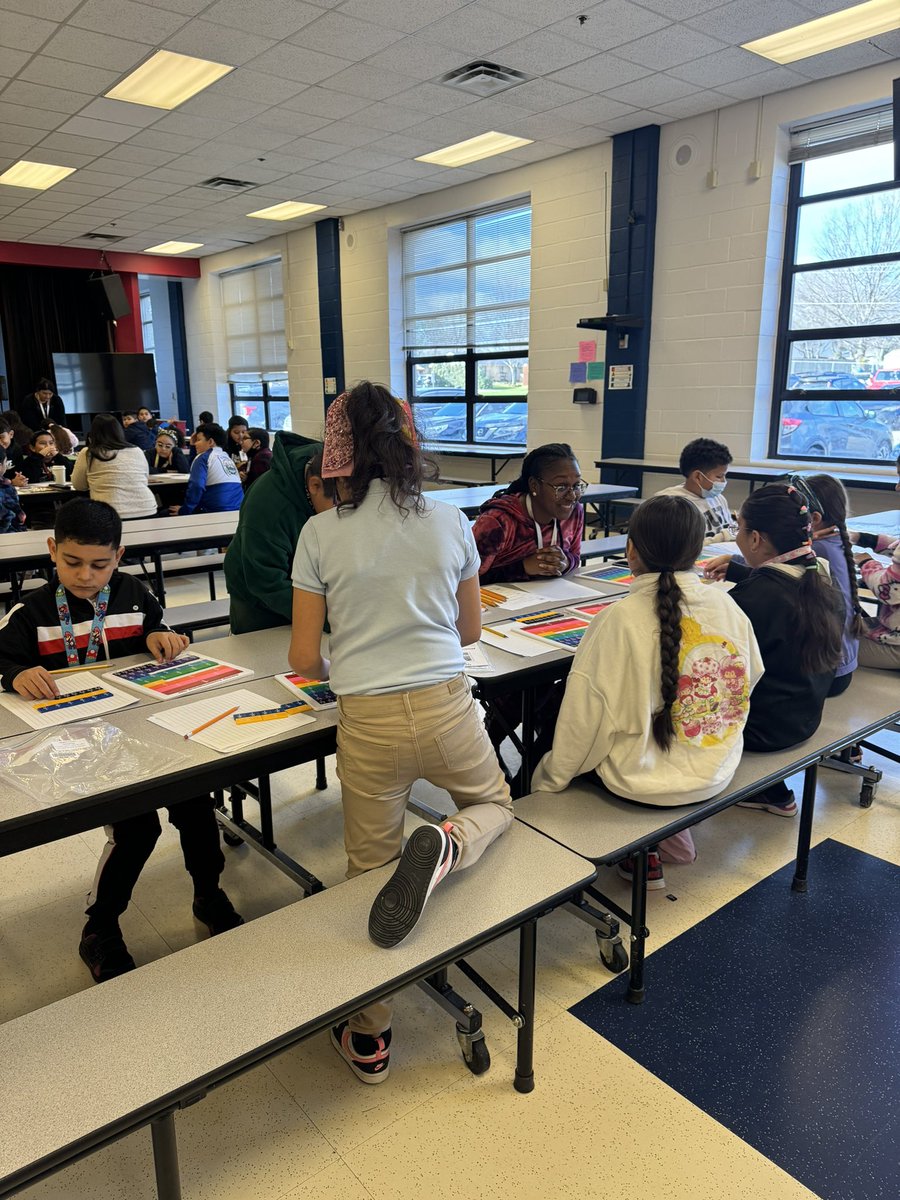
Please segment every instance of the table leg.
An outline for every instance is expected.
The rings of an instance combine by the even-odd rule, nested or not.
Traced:
[[[158,1200],[181,1200],[182,1194],[178,1160],[176,1136],[173,1112],[151,1122],[151,1132]]]
[[[537,926],[536,920],[530,920],[520,927],[519,966],[519,985],[518,1010],[524,1021],[517,1034],[517,1058],[514,1082],[515,1089],[522,1093],[530,1093],[534,1088],[533,1058]]]
[[[645,846],[633,855],[632,882],[631,927],[631,946],[629,983],[626,999],[633,1004],[641,1004],[644,999],[644,965],[645,943],[648,933],[646,921],[648,851]]]
[[[807,874],[816,794],[818,763],[814,763],[805,769],[795,870],[791,890],[803,893],[807,891]]]
[[[160,551],[156,551],[153,555],[154,570],[156,579],[156,586],[157,598],[161,606],[165,608],[165,587],[164,572],[162,560],[162,555]]]

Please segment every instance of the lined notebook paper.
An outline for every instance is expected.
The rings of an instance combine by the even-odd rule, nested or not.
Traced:
[[[237,706],[237,713],[273,710],[279,707],[269,699],[247,690],[236,690],[218,694],[161,712],[155,710],[149,721],[183,738],[205,723]],[[282,736],[314,721],[309,714],[300,713],[258,723],[236,724],[233,715],[228,716],[193,736],[191,740],[221,753],[228,753],[246,748],[268,739]]]
[[[85,720],[121,709],[137,702],[135,698],[111,686],[98,676],[89,671],[80,671],[68,676],[57,676],[55,680],[60,694],[59,700],[29,700],[14,694],[0,693],[0,704],[33,729],[44,729],[77,720]]]

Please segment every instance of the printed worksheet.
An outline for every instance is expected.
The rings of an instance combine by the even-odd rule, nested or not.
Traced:
[[[52,700],[29,700],[16,694],[0,693],[0,704],[33,729],[43,729],[77,720],[85,720],[121,709],[137,702],[135,698],[104,683],[102,679],[90,671],[74,671],[68,675],[59,675],[54,678],[61,696]]]
[[[169,662],[159,663],[153,660],[107,673],[104,678],[135,690],[146,696],[148,693],[160,699],[171,699],[227,683],[231,684],[253,676],[254,671],[207,656],[187,651]]]
[[[278,706],[261,695],[245,690],[238,690],[213,696],[161,712],[154,710],[147,720],[177,735],[182,739],[196,742],[220,753],[229,753],[241,750],[273,737],[282,736],[314,721],[313,717],[299,710],[299,705]]]

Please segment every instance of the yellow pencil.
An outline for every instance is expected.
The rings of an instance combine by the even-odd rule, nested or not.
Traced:
[[[482,631],[493,635],[494,636],[499,638],[506,639],[508,635],[499,631],[495,630],[488,626],[484,626]]]
[[[51,670],[48,674],[55,675],[66,674],[81,671],[85,671],[96,670],[100,668],[107,668],[112,660],[103,660],[96,663],[69,667]]]
[[[185,740],[187,740],[218,722],[238,711],[239,706],[234,706],[228,710],[212,718],[195,729],[183,735]]]

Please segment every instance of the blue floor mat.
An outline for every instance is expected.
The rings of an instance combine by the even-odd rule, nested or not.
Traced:
[[[808,894],[791,892],[792,862],[653,954],[647,964],[647,999],[636,1007],[624,1002],[628,976],[622,975],[573,1007],[571,1013],[826,1200],[897,1200],[900,1157],[900,867],[829,839],[811,850]]]

